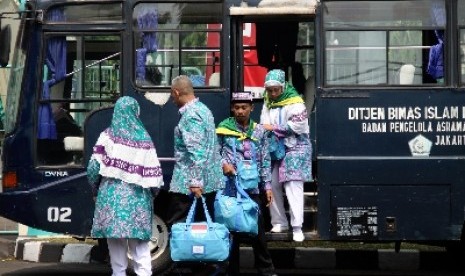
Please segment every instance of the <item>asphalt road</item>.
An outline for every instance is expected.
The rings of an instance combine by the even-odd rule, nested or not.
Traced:
[[[61,275],[111,275],[111,270],[108,265],[100,264],[75,264],[53,263],[36,263],[13,260],[0,260],[0,275]],[[371,270],[350,270],[322,269],[297,270],[293,269],[278,269],[277,272],[280,275],[300,275],[323,276],[353,276],[357,275],[364,276],[463,276],[465,273],[462,271],[453,270],[449,271],[445,270],[425,271],[393,271]],[[242,269],[240,275],[257,275],[253,269]],[[188,271],[175,271],[169,275],[189,275]]]

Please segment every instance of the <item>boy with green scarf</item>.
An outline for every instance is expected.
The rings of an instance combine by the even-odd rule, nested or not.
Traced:
[[[266,192],[267,207],[272,203],[271,178],[271,165],[270,156],[268,150],[269,145],[265,129],[250,118],[250,114],[253,109],[253,99],[250,92],[236,92],[232,94],[232,112],[234,116],[224,120],[218,125],[217,132],[222,160],[223,173],[228,176],[236,175],[238,171],[238,166],[240,162],[252,162],[256,163],[258,172],[257,186],[245,190],[254,201],[261,206],[260,192]],[[259,275],[275,275],[274,268],[270,254],[268,250],[264,227],[263,217],[260,212],[258,220],[258,236],[251,239],[251,244],[254,252],[256,268],[258,269]],[[233,233],[233,242],[229,262],[228,275],[239,275],[239,244],[242,237],[240,233]],[[226,187],[227,190],[232,187]]]

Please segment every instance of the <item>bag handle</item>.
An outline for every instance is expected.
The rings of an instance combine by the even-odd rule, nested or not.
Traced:
[[[187,226],[193,223],[193,220],[195,215],[195,211],[197,203],[197,197],[194,197],[194,200],[189,211],[188,215],[186,219],[186,226]],[[209,227],[213,225],[213,223],[210,215],[209,214],[205,199],[202,195],[200,198],[201,198],[203,206],[204,212],[206,218],[207,224]]]
[[[238,200],[238,201],[242,201],[242,198],[251,199],[249,195],[245,191],[238,182],[238,177],[236,174],[234,177],[234,183],[236,188],[237,194],[236,192],[236,196]]]

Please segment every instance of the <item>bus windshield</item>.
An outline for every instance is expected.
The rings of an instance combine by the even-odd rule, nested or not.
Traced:
[[[31,22],[26,20],[23,20],[17,36],[18,37],[14,52],[13,60],[10,71],[11,72],[8,85],[8,93],[7,102],[5,110],[5,123],[4,127],[5,133],[11,132],[15,126],[18,118],[18,114],[21,95],[22,83],[25,72],[25,63],[30,36],[29,34]],[[22,18],[26,17],[25,13]]]

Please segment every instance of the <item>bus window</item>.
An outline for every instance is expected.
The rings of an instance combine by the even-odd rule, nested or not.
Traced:
[[[446,22],[444,1],[438,0],[421,1],[413,1],[352,1],[348,3],[344,1],[331,1],[325,3],[325,42],[326,46],[325,57],[325,85],[444,85],[444,62],[445,42],[443,36]],[[358,12],[349,12],[353,9]]]
[[[460,80],[461,86],[465,86],[465,13],[464,15],[463,11],[465,8],[465,0],[459,0],[457,4],[457,15],[458,19],[459,37],[459,56],[461,77]]]
[[[292,83],[299,93],[305,96],[308,100],[312,102],[314,90],[312,84],[314,80],[314,21],[304,22],[289,22],[285,23],[277,21],[261,21],[256,23],[251,22],[243,23],[242,37],[243,45],[243,89],[247,91],[251,91],[255,98],[259,98],[263,97],[263,86],[266,73],[270,70],[276,68],[283,69],[286,73],[287,80]],[[275,35],[276,31],[287,36]]]
[[[54,17],[50,18],[50,17],[44,19],[48,23],[64,23],[62,22],[88,24],[89,22],[96,23],[113,23],[122,22],[122,3],[107,3],[101,2],[94,4],[90,3],[86,3],[85,5],[80,4],[76,4],[70,3],[66,5],[55,7],[51,11],[61,10],[61,14],[66,15],[64,16]]]
[[[43,69],[43,87],[39,105],[39,112],[37,136],[37,156],[39,165],[81,165],[83,160],[83,129],[84,121],[88,113],[98,108],[109,105],[116,100],[120,93],[120,81],[119,76],[121,44],[120,37],[113,35],[100,35],[96,36],[76,35],[59,36],[51,35],[46,38],[44,50],[46,51]],[[50,54],[55,52],[61,54]]]
[[[212,74],[220,71],[220,45],[222,12],[221,3],[143,3],[135,6],[133,14],[135,55],[134,76],[136,85],[141,88],[160,87],[169,87],[173,78],[181,74],[189,75],[195,87],[220,86],[210,84],[209,80]]]

